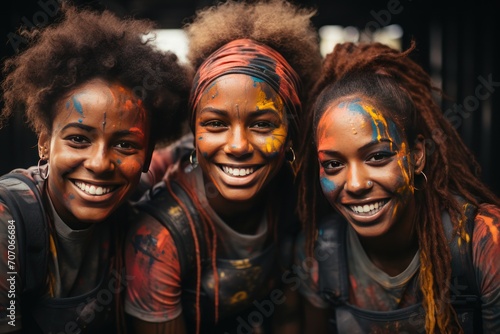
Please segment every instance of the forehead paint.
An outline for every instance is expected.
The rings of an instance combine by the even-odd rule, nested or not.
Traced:
[[[128,130],[132,133],[137,133],[143,136],[144,136],[144,134],[142,130],[143,129],[141,129],[137,127],[133,127]]]
[[[116,162],[119,166],[122,162],[121,159],[117,159]]]
[[[253,76],[251,76],[252,79],[254,83],[253,86],[256,87],[257,87],[257,83],[261,83],[265,81],[264,80]]]
[[[73,96],[72,99],[73,105],[75,109],[82,117],[82,118],[86,118],[85,117],[83,113],[83,108],[80,102],[80,101],[77,100],[77,97],[81,95],[79,94],[80,95]]]
[[[327,193],[333,192],[336,189],[336,185],[329,179],[327,177],[321,176],[320,179],[321,186],[324,192]]]
[[[103,128],[103,132],[105,132],[106,118],[106,112],[104,112],[103,117],[103,123],[102,121]]]
[[[279,113],[283,113],[283,104],[279,95],[275,94],[272,94],[275,96],[268,97],[268,96],[261,88],[258,93],[257,100],[257,104],[256,106],[257,110],[274,109],[278,111]]]

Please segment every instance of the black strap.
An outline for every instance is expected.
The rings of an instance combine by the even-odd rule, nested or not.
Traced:
[[[319,290],[323,293],[325,298],[335,305],[339,305],[347,301],[348,297],[347,265],[346,248],[345,244],[346,240],[346,223],[337,213],[326,217],[319,225],[316,243],[316,253],[321,255],[321,259],[318,257]]]
[[[15,221],[16,233],[16,251],[19,255],[15,257],[19,262],[23,287],[23,298],[27,296],[37,296],[41,294],[45,285],[46,279],[48,255],[49,246],[47,225],[45,212],[43,206],[42,197],[38,188],[33,180],[23,174],[11,172],[0,177],[0,199],[8,207]]]
[[[478,332],[482,332],[482,315],[480,295],[480,289],[475,274],[472,255],[472,241],[475,219],[477,212],[477,208],[471,204],[465,202],[460,198],[458,199],[464,209],[465,220],[465,230],[469,239],[468,242],[453,234],[453,227],[450,216],[446,210],[443,214],[442,217],[444,231],[448,240],[451,254],[451,264],[452,270],[450,286],[450,296],[452,304],[457,311],[461,309],[469,309],[473,314],[473,320],[470,324],[473,330]]]
[[[168,229],[174,241],[177,248],[182,277],[187,277],[196,266],[196,251],[195,244],[188,218],[186,214],[169,192],[163,182],[153,188],[148,195],[135,204],[136,209],[152,216]],[[181,202],[186,206],[196,226],[197,237],[198,237],[201,259],[206,259],[206,248],[203,230],[203,225],[196,209],[195,209],[192,201],[184,190],[176,182],[172,181],[170,184],[172,189]]]

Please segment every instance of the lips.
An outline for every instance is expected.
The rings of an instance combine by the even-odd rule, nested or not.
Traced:
[[[379,201],[370,203],[366,203],[361,205],[346,205],[350,210],[357,214],[362,215],[370,216],[375,214],[379,212],[384,206],[388,201],[389,200],[381,200]]]
[[[73,182],[76,186],[78,188],[88,195],[97,196],[102,196],[107,194],[115,190],[117,186],[108,185],[110,186],[102,186],[84,182],[82,181],[73,181]]]

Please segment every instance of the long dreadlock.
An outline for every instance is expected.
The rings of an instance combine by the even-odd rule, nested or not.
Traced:
[[[500,200],[479,178],[480,169],[479,165],[456,131],[443,115],[434,98],[433,92],[443,95],[441,90],[433,86],[429,75],[416,63],[408,57],[416,46],[413,40],[410,48],[402,53],[380,43],[362,44],[345,43],[337,45],[324,61],[322,75],[312,90],[311,97],[315,98],[323,91],[334,83],[350,74],[357,73],[389,76],[409,97],[415,109],[413,131],[434,142],[435,150],[427,153],[425,169],[428,181],[425,187],[416,194],[418,216],[415,218],[420,251],[420,284],[423,295],[423,304],[426,311],[425,329],[427,333],[453,333],[460,327],[454,311],[448,302],[450,293],[449,284],[451,273],[450,260],[451,256],[441,217],[442,210],[449,210],[455,234],[467,242],[471,241],[464,227],[465,218],[462,207],[455,197],[460,196],[477,207],[482,201],[499,205]],[[299,212],[307,238],[307,251],[312,254],[316,228],[316,217],[326,210],[327,204],[322,196],[318,180],[319,169],[314,141],[314,127],[317,122],[311,113],[303,141],[305,145],[301,163],[299,198]]]

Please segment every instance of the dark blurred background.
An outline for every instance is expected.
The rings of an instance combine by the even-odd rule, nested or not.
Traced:
[[[344,39],[359,39],[373,35],[366,32],[384,32],[390,35],[386,28],[390,27],[394,36],[394,26],[401,30],[402,35],[394,37],[396,45],[405,50],[413,38],[417,43],[417,49],[411,57],[430,73],[436,85],[444,90],[451,101],[442,100],[443,110],[471,149],[483,168],[483,179],[496,193],[500,195],[500,162],[498,158],[500,142],[500,46],[499,1],[474,1],[449,2],[422,0],[305,0],[294,2],[302,5],[316,8],[318,12],[313,21],[319,31],[336,31],[336,38],[342,35]],[[73,1],[95,8],[108,8],[120,16],[131,16],[153,19],[162,29],[178,29],[199,9],[216,2],[208,0],[104,0],[100,1]],[[1,58],[9,57],[15,53],[11,38],[21,25],[47,25],[56,17],[50,12],[57,0],[17,0],[1,4]],[[25,167],[37,164],[36,136],[27,128],[23,115],[15,115],[0,132],[0,175],[16,167]],[[325,26],[336,26],[329,29],[321,29]],[[20,51],[24,45],[19,45]]]

